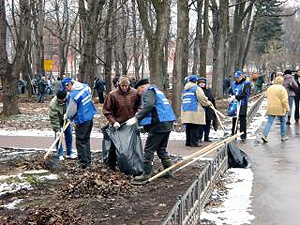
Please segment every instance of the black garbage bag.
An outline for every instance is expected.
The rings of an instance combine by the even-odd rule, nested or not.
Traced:
[[[229,168],[248,168],[252,165],[251,164],[250,160],[247,154],[237,147],[234,143],[231,142],[227,144],[228,158],[228,164]]]
[[[140,175],[143,171],[143,155],[142,144],[139,131],[137,126],[131,126],[123,125],[118,129],[114,129],[116,128],[106,126],[102,129],[104,137],[103,136],[102,147],[103,158],[104,164],[109,165],[113,164],[115,162],[110,162],[110,160],[116,160],[118,164],[120,171],[127,175],[135,175],[133,176]]]

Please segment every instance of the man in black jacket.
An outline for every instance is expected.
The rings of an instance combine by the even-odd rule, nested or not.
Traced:
[[[142,175],[135,177],[134,181],[141,181],[148,180],[151,176],[153,168],[153,164],[154,154],[156,152],[162,163],[165,169],[171,166],[171,161],[169,156],[167,150],[166,150],[171,130],[173,123],[176,119],[172,108],[168,101],[163,93],[154,86],[149,84],[149,81],[146,79],[142,79],[134,86],[138,89],[138,93],[142,96],[142,108],[137,112],[135,116],[125,122],[129,126],[138,122],[139,120],[139,124],[143,126],[145,130],[149,133],[146,141],[144,153],[144,172]]]

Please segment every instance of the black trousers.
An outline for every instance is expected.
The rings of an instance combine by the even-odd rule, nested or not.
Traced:
[[[295,120],[299,120],[299,95],[297,92],[295,96],[294,95],[295,109],[294,118]]]
[[[247,135],[246,134],[247,134],[246,121],[246,115],[241,115],[239,116],[240,126],[240,132],[244,132],[243,136],[242,134],[241,136],[241,139],[246,139]],[[235,130],[235,126],[237,118],[233,118],[232,123],[232,135],[234,135]]]
[[[144,157],[144,163],[147,164],[152,164],[154,157],[154,156],[155,151],[162,162],[169,159],[169,155],[166,149],[167,147],[168,142],[170,133],[170,131],[166,132],[154,133],[149,133],[145,144]]]
[[[85,166],[89,166],[91,164],[91,160],[90,141],[90,135],[92,130],[93,124],[93,120],[91,120],[86,123],[82,124],[77,124],[75,128],[76,142],[76,146],[78,155],[78,159],[81,165]]]
[[[202,140],[203,134],[204,132],[204,141],[208,141],[209,140],[210,128],[211,124],[211,120],[206,120],[206,124],[204,125],[200,125],[199,134],[199,140]]]
[[[202,125],[187,123],[185,124],[186,126],[186,145],[189,146],[197,146],[199,137],[199,133],[200,127]]]
[[[104,103],[104,97],[103,92],[98,92],[99,102],[99,103],[103,104],[101,103]]]

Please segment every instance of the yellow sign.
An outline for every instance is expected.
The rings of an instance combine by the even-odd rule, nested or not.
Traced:
[[[44,60],[44,70],[47,71],[52,71],[53,67],[53,60]]]

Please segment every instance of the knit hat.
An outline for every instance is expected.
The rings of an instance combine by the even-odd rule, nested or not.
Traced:
[[[119,79],[118,83],[120,84],[118,85],[130,85],[130,81],[128,77],[124,76],[121,76]]]
[[[207,83],[207,81],[205,77],[200,77],[198,80],[199,82],[203,81],[201,82]]]
[[[57,97],[57,99],[62,100],[64,100],[66,98],[67,94],[67,92],[62,90],[59,90],[56,95]]]
[[[285,70],[284,73],[285,75],[289,74],[290,76],[292,73],[292,71],[290,70]]]
[[[147,84],[149,84],[149,80],[147,79],[142,79],[140,80],[135,84],[134,88],[136,89],[140,86]]]

